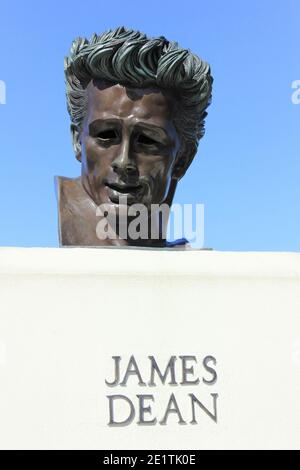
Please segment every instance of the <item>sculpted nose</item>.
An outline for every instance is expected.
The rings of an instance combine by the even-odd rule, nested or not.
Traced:
[[[139,174],[137,166],[134,160],[130,158],[129,151],[129,147],[128,143],[124,143],[117,158],[112,162],[112,167],[115,172],[123,179],[128,183],[134,183],[137,178],[138,178]]]
[[[136,165],[130,162],[124,163],[125,162],[115,161],[112,163],[112,167],[115,172],[120,175],[124,173],[125,173],[129,174],[127,175],[133,177],[138,175],[138,171]]]

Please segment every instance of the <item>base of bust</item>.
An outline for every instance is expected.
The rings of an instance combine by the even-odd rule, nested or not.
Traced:
[[[114,238],[100,238],[97,234],[97,226],[99,222],[99,217],[97,214],[97,205],[86,192],[82,185],[80,177],[76,178],[69,178],[60,176],[56,176],[55,180],[58,208],[59,243],[60,247],[72,246],[91,247],[134,247],[163,249],[167,248],[186,249],[188,245],[186,239],[177,240],[173,242],[169,242],[164,239],[149,239],[125,240],[117,236]]]

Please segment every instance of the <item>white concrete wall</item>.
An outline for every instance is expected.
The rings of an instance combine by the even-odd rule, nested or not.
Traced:
[[[286,253],[242,253],[191,251],[168,251],[105,249],[44,249],[0,248],[0,448],[91,448],[95,449],[138,448],[152,449],[269,448],[300,448],[300,254]],[[162,370],[171,356],[194,355],[199,361],[194,366],[195,376],[200,377],[199,385],[177,385],[138,386],[136,377],[131,376],[126,387],[108,387],[104,382],[113,378],[112,356],[122,356],[122,368],[131,355],[135,356],[144,380],[149,381],[149,355],[154,355]],[[137,394],[152,394],[154,398],[148,418],[162,419],[171,393],[175,396],[186,424],[179,426],[177,414],[170,414],[166,425],[137,426],[137,417],[126,427],[109,427],[108,394],[123,394],[130,398],[136,407]],[[212,412],[212,394],[217,393],[217,423],[197,407],[197,424],[192,425],[189,392],[194,394]],[[201,377],[212,378],[200,363],[207,354],[216,357],[218,380],[212,385],[204,384]],[[176,380],[181,381],[181,359],[176,360]],[[118,410],[120,419],[126,415],[126,404]]]

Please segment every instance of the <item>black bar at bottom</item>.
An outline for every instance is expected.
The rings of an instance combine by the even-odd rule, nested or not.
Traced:
[[[95,451],[75,450],[30,450],[26,451],[22,450],[2,450],[0,453],[0,465],[3,469],[3,462],[21,465],[30,465],[30,468],[41,468],[41,465],[74,465],[84,468],[93,469],[95,468],[119,465],[125,468],[135,468],[143,466],[151,467],[153,465],[157,466],[174,465],[179,466],[211,464],[215,463],[215,458],[218,457],[222,458],[223,465],[227,458],[230,464],[232,457],[240,457],[243,459],[247,453],[247,466],[251,463],[253,457],[253,463],[257,463],[257,453],[262,454],[270,459],[272,453],[276,459],[276,463],[279,463],[279,453],[275,451],[230,451],[218,450],[214,451],[198,450],[99,450]],[[284,458],[286,463],[286,451]]]

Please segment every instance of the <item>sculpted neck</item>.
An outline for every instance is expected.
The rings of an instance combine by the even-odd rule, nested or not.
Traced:
[[[59,238],[60,246],[123,246],[154,247],[163,248],[167,246],[166,235],[169,213],[168,208],[171,206],[176,187],[176,183],[172,184],[167,198],[163,206],[161,211],[150,210],[144,211],[140,216],[138,211],[135,215],[124,216],[128,208],[123,207],[123,210],[115,206],[108,215],[104,213],[102,206],[98,206],[87,193],[83,187],[80,178],[76,178],[56,177],[56,185],[59,219]],[[140,237],[136,236],[140,231]]]

